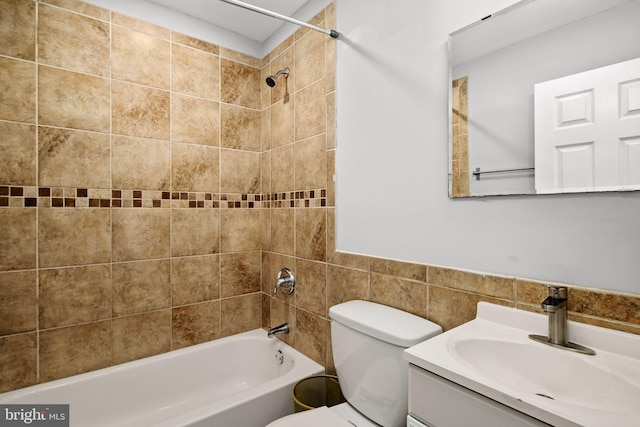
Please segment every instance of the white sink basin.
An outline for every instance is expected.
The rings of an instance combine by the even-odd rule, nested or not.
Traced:
[[[583,408],[617,412],[637,411],[640,404],[640,389],[619,374],[620,367],[610,366],[607,359],[581,356],[534,342],[517,343],[492,339],[458,338],[451,341],[451,350],[454,355],[481,375],[512,388],[521,390],[525,393],[556,401],[564,405],[570,405]]]
[[[594,357],[548,346],[528,339],[530,333],[547,335],[547,316],[480,302],[476,319],[405,351],[405,359],[411,363],[527,414],[555,426],[635,426],[640,426],[640,336],[573,322],[569,322],[570,341],[593,348],[597,353]]]

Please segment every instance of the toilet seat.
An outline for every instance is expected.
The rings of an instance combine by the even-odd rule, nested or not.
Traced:
[[[319,408],[289,415],[274,421],[265,427],[298,427],[302,426],[307,427],[325,427],[329,426],[336,427],[354,427],[352,425],[325,406]]]

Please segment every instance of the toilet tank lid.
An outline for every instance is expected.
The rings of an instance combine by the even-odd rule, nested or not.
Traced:
[[[413,314],[380,304],[361,300],[354,300],[332,306],[329,310],[329,315],[332,321],[336,321],[350,328],[378,339],[395,345],[407,348],[443,332],[439,325]]]

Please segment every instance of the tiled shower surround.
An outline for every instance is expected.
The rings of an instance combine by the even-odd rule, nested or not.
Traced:
[[[542,283],[336,252],[334,170],[335,148],[335,39],[301,28],[262,60],[254,58],[75,0],[0,0],[0,295],[0,391],[11,390],[176,349],[255,328],[289,322],[293,332],[281,338],[331,370],[328,307],[358,297],[394,306],[430,319],[449,329],[474,317],[476,301],[489,301],[535,311],[546,294]],[[574,287],[570,289],[571,318],[640,334],[640,297]],[[298,282],[294,295],[271,298],[277,271],[284,266],[294,271]],[[263,79],[288,65],[292,74],[270,89]],[[333,5],[314,17],[315,24],[335,27]]]

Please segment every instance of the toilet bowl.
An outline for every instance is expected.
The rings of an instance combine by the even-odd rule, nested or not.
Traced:
[[[403,359],[403,350],[442,332],[441,327],[421,317],[380,304],[357,300],[336,305],[330,308],[332,346],[334,361],[342,393],[348,402],[328,408],[323,407],[286,416],[271,423],[266,427],[401,427],[406,425],[408,384],[406,363]]]

